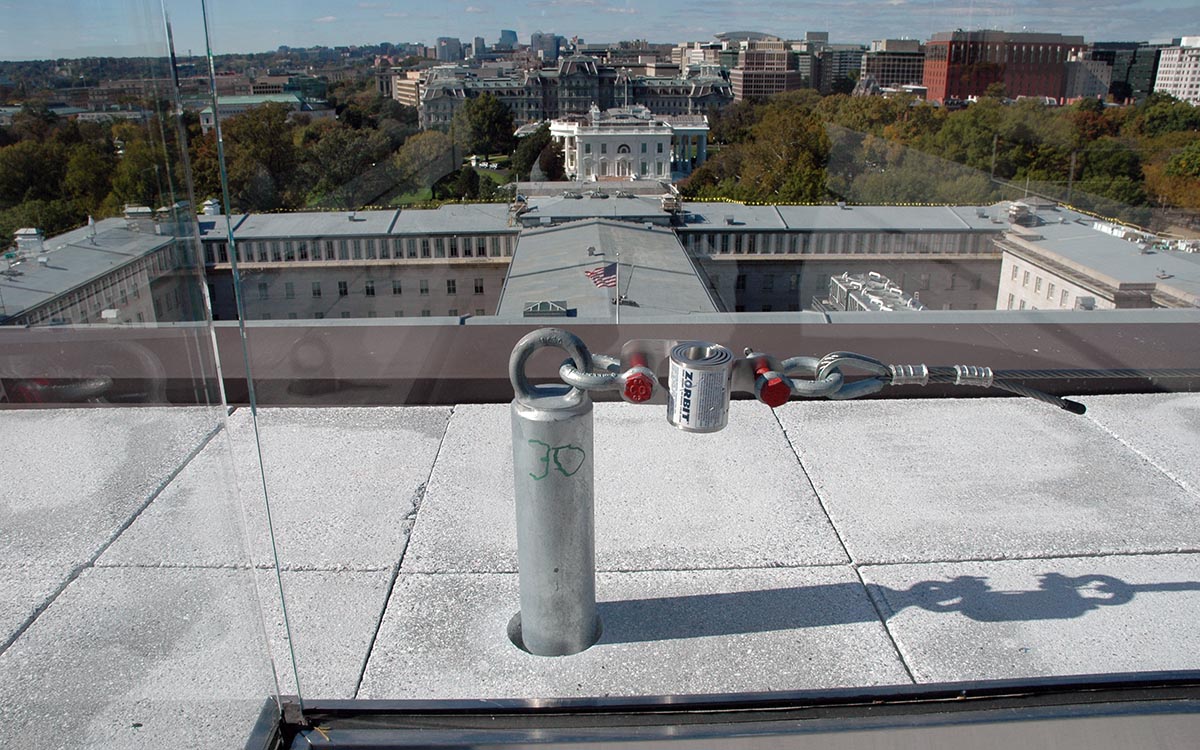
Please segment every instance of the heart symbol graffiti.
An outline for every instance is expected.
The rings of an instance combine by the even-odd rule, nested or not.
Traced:
[[[586,455],[582,449],[572,445],[563,445],[555,448],[553,452],[556,468],[565,476],[569,477],[575,474],[582,468]]]

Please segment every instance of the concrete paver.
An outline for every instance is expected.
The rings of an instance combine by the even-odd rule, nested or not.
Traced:
[[[384,570],[398,563],[406,545],[414,508],[432,467],[450,410],[446,408],[260,409],[259,424],[275,542],[281,566],[286,568]],[[231,480],[220,473],[228,462],[226,448],[215,441],[99,560],[100,565],[239,565],[245,562],[238,506],[214,499],[214,489]],[[273,566],[258,460],[248,410],[240,410],[231,417],[230,427],[237,484],[246,512],[252,558],[257,566]]]
[[[1112,433],[1115,437],[1149,458],[1159,467],[1200,497],[1200,464],[1196,456],[1196,446],[1200,445],[1200,393],[1179,393],[1174,394],[1136,394],[1113,396],[1094,396],[1081,399],[1088,407],[1088,417]]]
[[[0,463],[0,517],[0,566],[21,566],[31,561],[72,569],[88,561],[119,530],[221,422],[220,410],[204,407],[173,408],[69,409],[6,411],[0,416],[5,442],[5,460]]]
[[[917,681],[932,682],[1191,669],[1200,669],[1200,634],[1194,624],[1200,617],[1200,555],[1187,554],[871,566],[860,569],[876,598],[885,603],[888,627]]]
[[[0,717],[8,742],[18,738],[21,747],[95,746],[153,748],[175,746],[183,737],[202,738],[210,746],[241,746],[265,699],[274,690],[249,570],[91,569],[83,572],[15,643],[0,658]]]
[[[460,406],[449,408],[261,409],[264,458],[302,691],[309,698],[351,698],[366,663],[359,698],[451,698],[693,694],[888,684],[923,682],[1199,668],[1200,553],[1190,553],[1200,536],[1194,460],[1196,395],[1088,397],[1089,416],[1079,418],[1034,402],[1006,399],[794,403],[778,411],[787,434],[760,403],[735,403],[729,429],[716,435],[685,435],[666,425],[661,409],[605,403],[596,407],[598,591],[605,628],[600,644],[577,656],[551,659],[524,654],[507,641],[506,626],[518,607],[508,406]],[[243,567],[272,565],[249,413],[242,409],[134,520],[134,515],[220,421],[209,409],[98,409],[0,413],[18,459],[0,467],[6,502],[0,506],[0,633],[11,633],[128,522],[133,521],[92,567],[83,571],[0,657],[0,716],[8,740],[23,746],[168,747],[187,737],[239,747],[275,684],[265,655],[273,655],[284,693],[296,690],[272,571]],[[239,491],[245,499],[252,549],[244,549]],[[871,594],[847,562],[837,534],[843,538]],[[403,555],[404,565],[389,598],[390,573]]]
[[[667,425],[664,408],[607,403],[595,405],[596,552],[599,569],[632,571],[840,564],[847,558],[769,409],[757,403],[734,403],[728,429],[716,435],[688,434]],[[510,417],[507,406],[462,406],[456,408],[403,564],[406,572],[516,571],[516,560]]]
[[[908,683],[908,679],[858,578],[847,566],[711,571],[666,571],[600,574],[597,583],[604,632],[598,644],[577,655],[551,658],[534,656],[517,649],[506,637],[507,624],[518,608],[516,574],[402,574],[398,580],[365,675],[360,698],[495,698],[696,694]]]
[[[69,575],[70,571],[60,567],[31,564],[19,567],[0,567],[0,643],[5,642],[14,635],[23,623],[44,605]]]
[[[308,699],[349,699],[353,698],[386,602],[392,571],[284,571],[282,577],[292,643],[295,649],[295,664],[299,674],[298,690],[287,648],[288,641],[273,572],[259,570],[258,575],[268,635],[277,664],[282,694],[299,694]]]
[[[779,410],[782,423],[854,560],[861,563],[986,559],[1136,552],[1169,552],[1195,550],[1200,534],[1195,497],[1088,420],[1028,399],[941,399],[901,401],[794,403]]]

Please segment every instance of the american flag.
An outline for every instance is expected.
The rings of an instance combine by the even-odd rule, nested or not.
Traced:
[[[611,263],[591,270],[585,271],[585,275],[598,287],[615,287],[617,283],[616,272],[616,263]]]

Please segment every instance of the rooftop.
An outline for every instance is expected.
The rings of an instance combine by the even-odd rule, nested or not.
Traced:
[[[1140,244],[1106,234],[1093,228],[1090,221],[1058,223],[1049,215],[1042,215],[1048,222],[1020,232],[1012,232],[1008,236],[1011,241],[1023,246],[1022,240],[1036,247],[1039,253],[1072,269],[1100,279],[1115,287],[1131,284],[1155,285],[1163,291],[1183,299],[1200,300],[1200,254],[1159,249],[1149,249],[1143,254]],[[1078,215],[1071,212],[1061,212],[1068,219]]]
[[[562,224],[549,228],[523,231],[512,260],[497,315],[519,318],[528,302],[548,301],[563,302],[580,317],[607,319],[616,316],[613,287],[597,287],[585,273],[616,262],[620,252],[620,293],[629,300],[622,306],[622,315],[631,318],[709,312],[715,312],[716,308],[689,258],[671,230],[657,227],[643,227],[601,219],[589,219]]]
[[[95,243],[90,240],[90,228],[84,227],[45,240],[43,255],[48,259],[46,264],[39,263],[36,256],[31,256],[14,266],[9,274],[0,273],[0,306],[14,314],[30,308],[136,260],[174,241],[174,237],[130,231],[124,218],[110,218],[95,223]]]
[[[509,643],[505,626],[518,608],[509,416],[507,405],[387,408],[264,408],[257,415],[301,690],[309,698],[533,698],[753,692],[1200,668],[1199,474],[1188,448],[1199,441],[1200,395],[1086,396],[1089,414],[1079,418],[1029,400],[997,399],[792,403],[773,412],[756,402],[734,402],[728,430],[711,436],[680,433],[667,425],[659,409],[604,402],[595,406],[596,542],[602,639],[584,653],[559,659],[530,656]],[[284,693],[295,691],[272,576],[250,412],[238,408],[223,428],[205,407],[0,411],[10,457],[0,468],[5,494],[0,572],[7,594],[0,608],[0,708],[9,741],[27,747],[51,746],[72,735],[109,748],[162,748],[194,736],[223,747],[243,745],[271,684],[258,678],[256,578]],[[222,492],[236,479],[243,490],[250,550],[239,545],[241,509]],[[56,461],[44,460],[47,443],[57,443]]]

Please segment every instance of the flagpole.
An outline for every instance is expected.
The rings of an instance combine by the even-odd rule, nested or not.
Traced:
[[[619,270],[620,266],[619,259],[620,255],[618,251],[616,254],[616,268],[615,272],[616,278],[616,325],[619,326],[620,320],[621,294],[620,296],[620,275]]]

